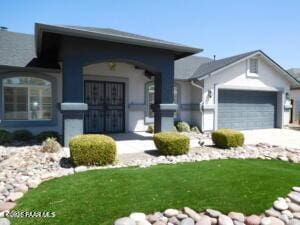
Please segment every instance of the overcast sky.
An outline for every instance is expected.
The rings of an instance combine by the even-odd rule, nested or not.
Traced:
[[[257,49],[261,49],[285,68],[300,67],[300,0],[253,0],[249,1],[237,0],[221,0],[217,1],[209,0],[123,0],[66,0],[22,0],[9,0],[1,3],[0,26],[6,26],[11,31],[30,33],[34,33],[34,22],[56,24],[77,25],[113,28],[182,43],[205,49],[200,55],[211,57],[215,54],[217,58],[221,58]]]

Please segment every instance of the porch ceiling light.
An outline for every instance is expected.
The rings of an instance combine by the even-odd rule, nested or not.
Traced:
[[[208,90],[208,98],[211,98],[212,96],[212,90]]]
[[[113,62],[109,62],[108,65],[110,70],[113,70],[111,71],[115,70],[116,66],[116,63]]]

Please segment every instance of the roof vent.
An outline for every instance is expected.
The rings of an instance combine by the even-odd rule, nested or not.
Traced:
[[[216,59],[216,55],[214,53],[213,58],[215,62]]]
[[[0,30],[3,31],[7,31],[8,29],[8,28],[4,26],[0,26]]]

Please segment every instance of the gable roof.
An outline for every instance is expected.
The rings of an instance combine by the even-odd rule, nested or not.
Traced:
[[[299,85],[299,81],[294,78],[291,74],[277,63],[261,50],[254,50],[256,51],[252,51],[237,55],[217,60],[212,61],[201,65],[199,67],[190,79],[198,79],[203,78],[226,67],[226,66],[230,66],[232,64],[244,59],[253,55],[253,56],[259,54],[263,56],[264,57],[286,75],[288,79],[290,79],[295,85]]]
[[[247,52],[245,53],[229,57],[217,60],[214,60],[200,65],[191,78],[191,79],[204,77],[205,76],[222,68],[240,60],[253,54],[259,51],[260,50],[256,50],[256,51]]]
[[[61,35],[66,35],[78,37],[94,39],[112,42],[127,44],[142,46],[173,51],[175,54],[175,58],[177,59],[197,53],[202,51],[202,49],[189,46],[177,43],[135,34],[113,29],[78,26],[58,25],[53,25],[37,23],[35,25],[36,45],[36,49],[38,57],[42,50],[42,46],[43,36],[45,32],[49,33],[53,33]]]
[[[212,61],[213,60],[207,57],[193,56],[189,56],[175,61],[174,66],[174,75],[175,79],[180,80],[187,80],[192,77],[192,76],[201,64],[206,63],[210,61]]]

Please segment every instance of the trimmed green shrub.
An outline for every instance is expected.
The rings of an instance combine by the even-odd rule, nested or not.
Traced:
[[[182,132],[190,132],[190,128],[189,124],[183,121],[179,122],[177,122],[176,125],[177,131]]]
[[[93,134],[88,135],[80,135],[73,138],[71,140],[69,143],[71,157],[75,165],[105,165],[110,164],[114,162],[116,158],[116,143],[111,137],[103,135]]]
[[[154,133],[154,124],[150,124],[148,127],[146,132],[149,133]]]
[[[23,129],[25,130],[17,130],[13,132],[13,139],[17,141],[29,141],[33,139],[33,135],[30,131]]]
[[[200,132],[199,128],[197,126],[193,126],[191,129],[191,131],[196,133],[199,134]]]
[[[212,139],[216,146],[220,148],[227,148],[234,147],[243,146],[244,142],[244,136],[241,132],[231,129],[220,129],[218,130],[213,132],[212,135]]]
[[[55,138],[51,137],[53,138],[47,138],[44,142],[43,140],[42,147],[41,151],[44,152],[52,153],[57,152],[59,151],[61,147],[59,143],[55,140],[57,139]]]
[[[58,132],[54,131],[44,131],[40,133],[35,137],[36,140],[41,143],[49,138],[55,138],[59,143],[60,139],[60,136]]]
[[[6,144],[11,142],[13,138],[13,136],[9,131],[1,129],[0,132],[0,143],[1,145]]]
[[[189,149],[190,140],[187,136],[180,134],[176,132],[162,132],[154,134],[154,142],[157,148],[161,154],[166,155],[180,155],[188,153]]]

